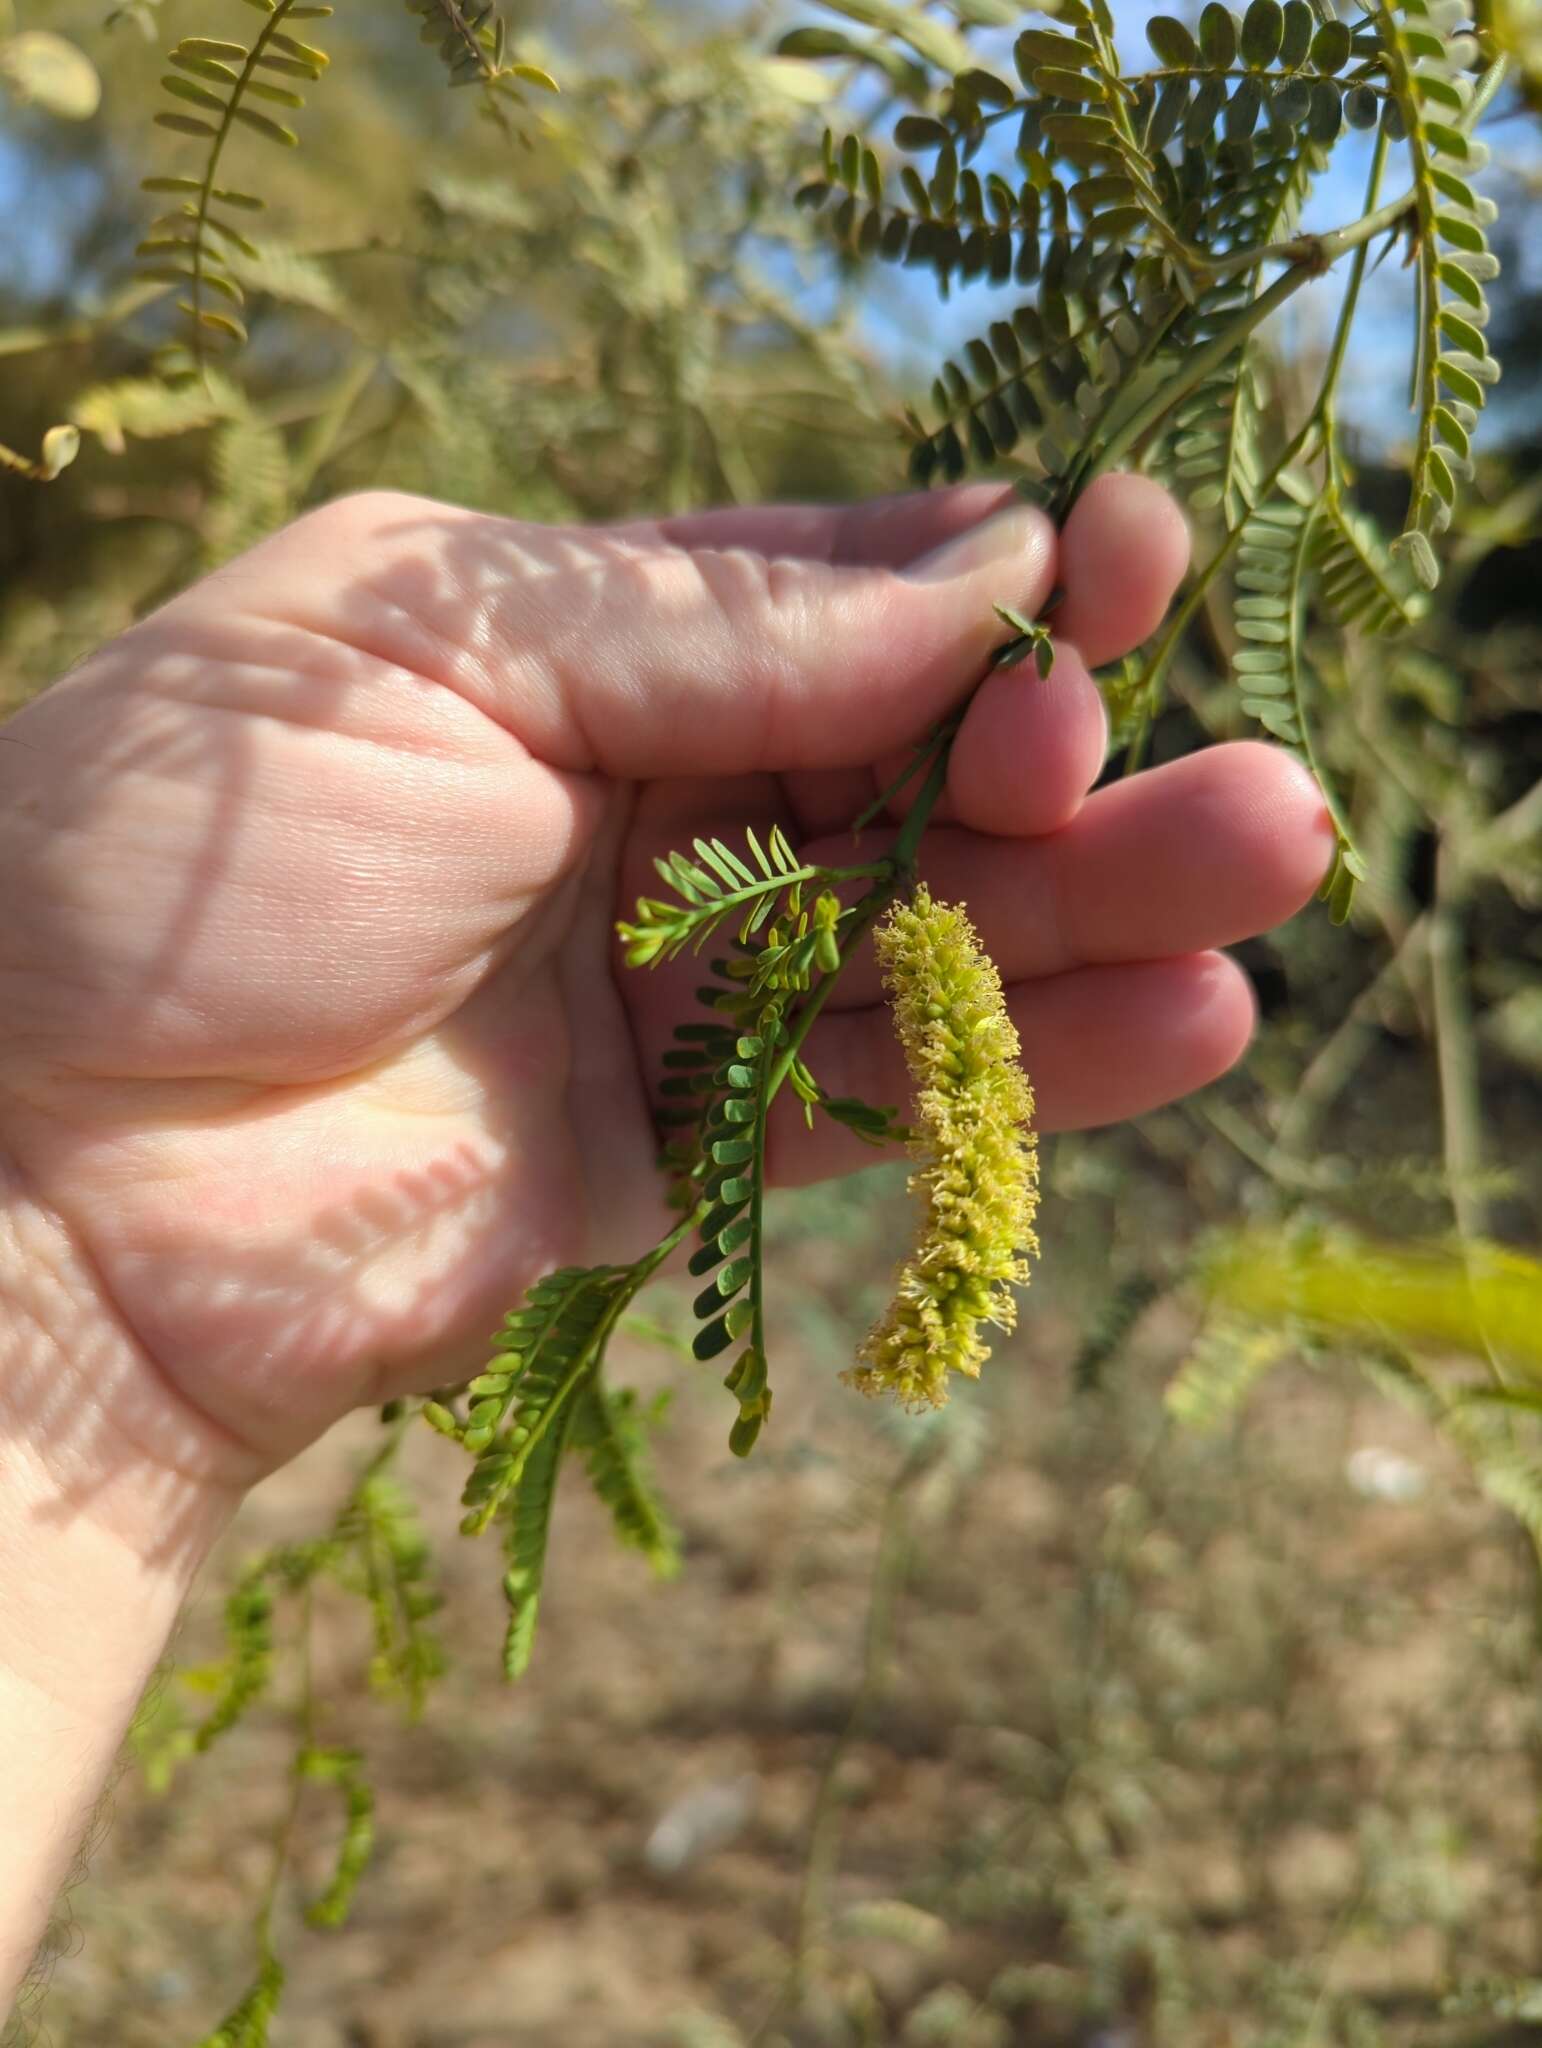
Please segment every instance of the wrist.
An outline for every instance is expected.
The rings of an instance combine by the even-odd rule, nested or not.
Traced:
[[[0,1542],[42,1541],[50,1530],[91,1528],[152,1568],[191,1575],[245,1487],[260,1474],[252,1458],[175,1393],[99,1284],[91,1260],[62,1219],[39,1199],[0,1148]]]
[[[239,1490],[201,1470],[196,1427],[168,1421],[144,1378],[145,1360],[93,1283],[89,1266],[58,1219],[29,1197],[0,1161],[0,1843],[0,2020],[34,1949],[113,1764],[140,1695],[161,1656],[193,1576],[238,1503]]]

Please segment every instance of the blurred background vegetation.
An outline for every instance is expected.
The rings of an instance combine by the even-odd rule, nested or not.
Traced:
[[[1542,2041],[1542,1445],[1536,1437],[1542,1342],[1525,1289],[1511,1337],[1523,1406],[1471,1403],[1512,1268],[1542,1243],[1542,484],[1534,136],[1519,92],[1492,127],[1505,268],[1490,336],[1507,372],[1435,610],[1410,641],[1317,635],[1323,746],[1372,864],[1349,927],[1314,911],[1243,949],[1262,1019],[1246,1068],[1182,1106],[1049,1148],[1041,1266],[1023,1329],[979,1389],[927,1426],[884,1418],[834,1385],[904,1239],[902,1170],[784,1201],[777,1213],[785,1391],[775,1443],[741,1468],[724,1454],[715,1392],[667,1349],[680,1307],[666,1290],[635,1376],[677,1391],[658,1449],[687,1543],[683,1580],[649,1588],[579,1499],[563,1506],[537,1669],[517,1694],[495,1684],[496,1590],[453,1546],[453,1486],[430,1440],[409,1461],[442,1551],[455,1665],[421,1727],[398,1730],[367,1699],[353,1617],[338,1614],[331,1695],[376,1770],[381,1847],[348,1929],[291,1943],[295,1990],[274,2038],[301,2048],[943,2043],[965,2048],[1309,2048]],[[180,35],[250,33],[236,0],[0,0],[0,440],[29,459],[61,422],[82,430],[79,459],[47,486],[0,470],[0,708],[12,707],[190,579],[319,499],[384,484],[535,519],[592,519],[732,499],[852,497],[894,487],[904,470],[898,413],[960,315],[857,272],[793,206],[837,81],[772,50],[803,9],[618,0],[507,7],[511,49],[562,82],[486,122],[397,4],[312,26],[334,54],[291,151],[243,142],[270,202],[256,257],[234,257],[251,341],[228,371],[173,392],[150,373],[175,324],[164,287],[135,278],[144,173],[179,170],[187,144],[150,126],[161,48]],[[55,1974],[45,2036],[113,2048],[196,2039],[250,1971],[249,1905],[282,1796],[283,1731],[263,1719],[174,1786],[123,1784],[113,1836],[71,1904],[84,1944]],[[1243,730],[1227,684],[1230,624],[1220,607],[1197,618],[1151,758]],[[262,1489],[229,1555],[308,1527],[344,1484],[364,1423]],[[1390,526],[1401,512],[1396,416],[1382,403],[1362,421],[1360,491]],[[1195,1282],[1240,1219],[1252,1248],[1230,1306]],[[1299,321],[1274,373],[1287,405],[1326,335]],[[1420,1245],[1419,1294],[1363,1246]]]

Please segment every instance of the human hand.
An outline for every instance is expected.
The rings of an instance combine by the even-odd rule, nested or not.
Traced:
[[[9,897],[0,955],[0,1146],[28,1198],[59,1219],[119,1336],[110,1373],[71,1366],[106,1457],[126,1434],[150,1460],[238,1487],[295,1452],[351,1407],[462,1375],[529,1280],[554,1263],[634,1256],[661,1210],[651,1087],[697,969],[620,974],[612,924],[652,882],[651,857],[693,837],[779,823],[817,858],[850,859],[842,829],[975,676],[1000,638],[993,599],[1035,613],[1061,584],[1053,677],[1018,668],[988,679],[967,716],[921,867],[939,897],[964,900],[1003,970],[1046,1129],[1131,1116],[1206,1082],[1239,1056],[1253,1015],[1245,978],[1214,951],[1293,912],[1321,878],[1333,843],[1320,797],[1298,763],[1261,745],[1222,746],[1087,797],[1105,752],[1102,704],[1086,670],[1136,645],[1158,622],[1187,556],[1182,520],[1153,484],[1119,476],[1088,491],[1058,542],[1041,516],[986,487],[829,512],[749,509],[585,532],[520,525],[397,496],[357,497],[310,515],[176,599],[11,721],[0,747],[0,865]],[[831,1093],[902,1102],[903,1072],[871,970],[859,963],[809,1041],[809,1063]],[[772,1160],[784,1181],[869,1163],[874,1155],[831,1125],[810,1138],[787,1123]]]

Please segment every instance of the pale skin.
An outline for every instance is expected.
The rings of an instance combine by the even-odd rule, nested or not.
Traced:
[[[1105,756],[1104,713],[1090,674],[1154,628],[1187,560],[1182,518],[1144,479],[1110,476],[1086,493],[1063,533],[989,486],[841,511],[769,507],[588,531],[531,527],[383,494],[319,510],[206,580],[97,654],[0,732],[0,1840],[0,2014],[16,1991],[131,1714],[199,1563],[248,1488],[354,1408],[464,1375],[515,1296],[554,1262],[635,1257],[661,1222],[652,1083],[695,971],[621,972],[612,929],[671,844],[775,821],[818,857],[853,858],[843,826],[975,676],[1002,635],[993,600],[1035,613],[1059,586],[1053,677],[1003,671],[974,699],[921,867],[937,896],[966,902],[1003,971],[1046,1131],[1128,1118],[1207,1082],[1241,1055],[1253,1022],[1246,979],[1217,949],[1282,921],[1311,895],[1332,851],[1323,804],[1304,769],[1271,748],[1227,745],[1087,795]],[[904,1081],[870,962],[855,963],[808,1050],[829,1090],[899,1103]],[[791,1115],[776,1134],[775,1177],[808,1180],[868,1163],[872,1155],[831,1124],[809,1138]]]

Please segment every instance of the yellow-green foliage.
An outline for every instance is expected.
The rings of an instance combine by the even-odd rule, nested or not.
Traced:
[[[1495,1362],[1542,1382],[1542,1263],[1502,1246],[1480,1242],[1430,1246],[1380,1244],[1344,1233],[1323,1233],[1301,1238],[1258,1232],[1224,1242],[1203,1265],[1203,1282],[1214,1301],[1256,1318],[1291,1318],[1334,1334],[1383,1341]]]

